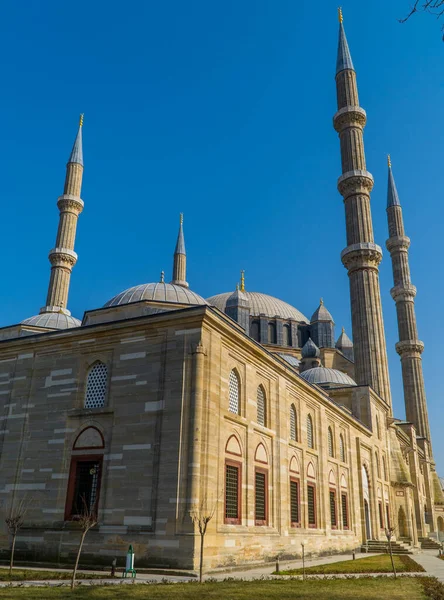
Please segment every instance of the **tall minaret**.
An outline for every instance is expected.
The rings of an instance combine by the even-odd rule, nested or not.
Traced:
[[[370,208],[370,193],[373,187],[373,177],[366,169],[363,136],[363,131],[366,121],[366,113],[359,105],[356,77],[343,26],[342,12],[339,8],[339,39],[336,74],[336,81],[338,110],[334,117],[334,126],[339,135],[342,161],[342,175],[338,181],[338,190],[344,198],[346,221],[347,247],[341,252],[341,259],[349,274],[355,366],[355,379],[359,385],[370,385],[391,407],[391,399],[385,337],[380,292],[378,266],[382,258],[382,249],[374,243],[372,220]]]
[[[59,222],[55,248],[49,252],[49,259],[52,266],[46,304],[40,311],[41,313],[48,312],[63,312],[68,314],[67,305],[71,272],[77,261],[77,255],[74,251],[74,246],[78,216],[82,212],[84,204],[80,197],[83,172],[83,160],[82,137],[83,113],[80,117],[79,128],[66,169],[66,175],[63,195],[58,198],[58,207],[60,211]]]
[[[177,241],[174,254],[173,273],[173,278],[171,282],[173,284],[182,286],[187,288],[188,284],[186,281],[186,255],[184,238],[183,227],[183,215],[181,212],[180,217],[180,224]]]
[[[392,260],[394,286],[391,290],[391,294],[396,304],[399,338],[396,349],[401,359],[405,406],[407,420],[414,424],[418,435],[430,441],[430,432],[423,375],[421,354],[424,349],[424,345],[418,338],[414,301],[416,294],[416,287],[411,283],[408,253],[410,239],[405,235],[402,211],[392,171],[390,156],[388,156],[388,178],[387,211],[389,235],[386,245]]]

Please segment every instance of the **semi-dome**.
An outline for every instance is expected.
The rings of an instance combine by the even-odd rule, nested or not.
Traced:
[[[341,386],[357,386],[356,382],[344,372],[334,369],[323,367],[315,367],[304,371],[300,374],[305,380],[311,383],[321,385],[319,386],[331,384]]]
[[[283,319],[292,319],[298,322],[304,322],[309,323],[309,321],[299,310],[287,303],[277,298],[263,293],[243,291],[243,293],[249,301],[251,316],[258,316],[262,314],[268,317],[279,317]],[[224,313],[229,298],[233,292],[226,293],[218,294],[207,299],[207,303],[216,307]]]
[[[182,286],[163,282],[151,283],[139,285],[128,289],[115,296],[106,303],[103,307],[109,307],[118,306],[135,302],[146,300],[194,305],[203,305],[208,303],[203,298],[189,289]]]
[[[71,316],[61,312],[45,312],[26,319],[21,322],[22,325],[32,326],[57,330],[69,329],[81,326],[81,321]]]

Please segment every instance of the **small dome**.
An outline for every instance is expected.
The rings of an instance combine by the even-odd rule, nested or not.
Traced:
[[[294,355],[283,353],[277,353],[277,355],[284,359],[284,360],[292,366],[297,368],[300,364],[300,360],[296,357]]]
[[[308,319],[298,310],[289,304],[277,298],[261,293],[244,291],[243,294],[247,299],[249,303],[251,316],[258,316],[262,314],[268,317],[273,317],[277,316],[287,320],[292,319],[298,322],[302,322],[309,323]],[[207,303],[216,307],[224,313],[228,299],[234,292],[228,292],[213,296],[207,299]]]
[[[162,302],[167,302],[194,305],[203,305],[208,303],[201,296],[184,287],[169,283],[161,282],[159,283],[152,283],[139,285],[128,289],[122,292],[111,299],[104,305],[105,308],[123,305],[144,300],[150,300]]]
[[[333,322],[333,318],[329,311],[326,308],[324,304],[322,299],[321,298],[319,306],[313,314],[310,322],[313,323],[319,321],[328,321]]]
[[[69,315],[62,313],[50,312],[46,312],[26,319],[21,322],[21,324],[25,325],[57,330],[69,329],[81,326],[81,321]]]
[[[334,384],[340,386],[355,386],[357,385],[355,381],[345,373],[338,370],[324,367],[315,367],[302,372],[300,375],[306,380],[311,383],[317,384],[321,386],[325,384]]]
[[[301,352],[302,354],[302,358],[319,358],[320,356],[320,350],[316,344],[315,344],[311,338],[309,338],[303,347]]]

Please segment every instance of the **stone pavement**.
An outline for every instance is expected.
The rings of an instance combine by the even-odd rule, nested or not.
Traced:
[[[437,555],[437,550],[423,550],[419,553],[414,555],[414,560],[424,568],[427,572],[427,574],[436,577],[439,581],[444,582],[444,560],[439,559]]]

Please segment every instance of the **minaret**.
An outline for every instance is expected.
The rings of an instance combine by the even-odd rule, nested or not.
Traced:
[[[356,373],[355,378],[358,385],[370,385],[391,407],[391,399],[385,337],[380,292],[378,266],[382,258],[382,249],[374,243],[372,220],[370,208],[370,193],[373,187],[373,177],[366,169],[363,136],[363,129],[366,123],[366,113],[359,105],[356,77],[342,22],[342,13],[339,8],[339,39],[336,74],[337,100],[338,110],[334,117],[334,126],[339,135],[342,161],[342,175],[338,181],[338,189],[344,199],[346,223],[347,246],[341,253],[342,262],[349,271],[353,341]]]
[[[78,216],[82,212],[84,204],[80,197],[83,173],[82,129],[83,125],[83,113],[80,117],[79,128],[66,169],[66,175],[63,195],[58,198],[58,207],[60,211],[58,231],[55,248],[50,251],[49,259],[52,266],[46,304],[39,313],[52,312],[62,312],[69,315],[67,305],[71,272],[77,261],[77,255],[74,251],[74,247]]]
[[[179,285],[183,287],[188,287],[188,283],[186,281],[186,255],[184,238],[183,227],[183,215],[181,212],[180,217],[180,224],[178,236],[175,250],[174,254],[173,273],[173,278],[171,282],[172,284]]]
[[[423,375],[421,354],[424,349],[424,345],[418,338],[414,301],[416,294],[416,287],[411,283],[408,253],[410,239],[405,235],[402,211],[392,171],[390,156],[388,156],[388,177],[387,210],[389,238],[386,243],[387,248],[390,253],[392,261],[394,286],[391,290],[391,294],[396,304],[399,338],[396,349],[401,359],[404,394],[407,420],[414,424],[418,435],[430,441],[430,432]]]

